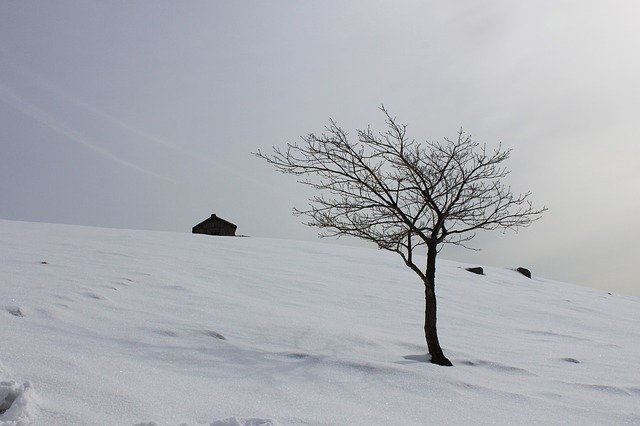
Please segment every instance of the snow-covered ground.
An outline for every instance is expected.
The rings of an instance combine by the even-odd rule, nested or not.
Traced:
[[[461,264],[441,260],[437,272],[440,341],[455,367],[445,368],[427,363],[422,331],[423,290],[419,281],[393,254],[377,250],[316,243],[252,238],[220,238],[188,234],[105,229],[0,220],[0,425],[137,424],[175,425],[364,424],[640,424],[640,299],[537,278],[530,280],[510,269],[485,268],[485,277],[464,271]]]

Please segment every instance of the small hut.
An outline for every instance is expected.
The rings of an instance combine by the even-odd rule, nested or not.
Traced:
[[[192,233],[197,234],[204,234],[218,236],[235,236],[235,234],[237,227],[236,225],[223,219],[219,217],[212,213],[211,217],[196,225],[192,229]]]

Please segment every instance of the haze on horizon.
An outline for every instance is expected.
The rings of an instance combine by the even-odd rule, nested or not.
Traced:
[[[640,69],[639,4],[625,1],[541,1],[381,2],[357,1],[345,2],[79,2],[0,2],[0,218],[125,228],[186,231],[213,212],[237,224],[239,234],[313,241],[317,234],[291,215],[292,206],[306,204],[307,190],[251,156],[250,152],[295,140],[302,134],[321,131],[331,116],[351,133],[366,126],[382,129],[381,102],[409,127],[409,135],[417,140],[451,138],[461,126],[481,142],[513,148],[509,181],[517,192],[532,190],[532,201],[550,208],[540,221],[516,234],[484,233],[473,242],[480,252],[446,249],[441,257],[481,265],[529,267],[535,275],[640,296],[640,286],[634,270],[639,249],[640,125]]]

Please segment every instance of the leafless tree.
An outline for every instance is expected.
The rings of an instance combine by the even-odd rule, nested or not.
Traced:
[[[529,200],[530,193],[516,195],[501,182],[510,172],[502,165],[511,152],[500,147],[491,151],[460,130],[454,140],[420,143],[406,137],[406,125],[399,124],[382,105],[387,127],[383,133],[376,133],[369,128],[357,131],[357,140],[350,141],[347,133],[332,120],[323,133],[304,136],[301,143],[288,144],[284,149],[274,147],[271,155],[258,151],[255,155],[273,165],[280,172],[302,177],[300,182],[317,190],[306,209],[294,209],[294,214],[305,217],[307,225],[321,229],[320,236],[352,236],[373,242],[379,247],[399,254],[406,265],[418,275],[424,284],[426,305],[424,326],[425,336],[432,363],[440,365],[452,365],[443,353],[437,336],[435,283],[436,257],[442,245],[448,243],[467,247],[477,230],[510,229],[526,226],[539,218],[546,208],[535,208]],[[427,257],[426,266],[421,265],[422,256],[416,256],[416,250],[426,245]]]

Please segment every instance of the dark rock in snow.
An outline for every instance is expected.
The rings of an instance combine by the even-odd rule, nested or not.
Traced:
[[[481,267],[471,267],[469,268],[464,268],[468,271],[475,274],[484,275],[483,268]]]
[[[522,267],[518,267],[516,270],[528,278],[531,278],[531,274],[530,270],[527,269]]]

